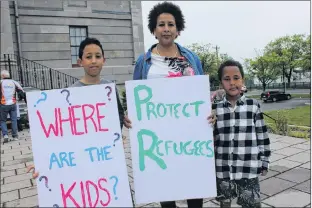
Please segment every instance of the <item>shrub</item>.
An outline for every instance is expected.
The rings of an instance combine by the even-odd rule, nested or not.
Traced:
[[[286,136],[288,132],[288,120],[287,118],[282,112],[278,111],[276,115],[276,122],[275,120],[276,129],[281,135],[285,135]]]

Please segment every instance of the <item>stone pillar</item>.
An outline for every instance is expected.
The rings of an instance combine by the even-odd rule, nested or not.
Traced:
[[[3,54],[14,54],[13,42],[12,33],[11,23],[9,6],[9,2],[7,1],[0,1],[0,17],[1,32],[0,36],[1,42],[1,56],[0,60],[4,59],[3,58]]]
[[[134,61],[136,61],[140,54],[144,53],[144,40],[143,29],[142,12],[141,1],[131,1],[130,4],[130,8],[132,20],[132,28],[134,55]]]

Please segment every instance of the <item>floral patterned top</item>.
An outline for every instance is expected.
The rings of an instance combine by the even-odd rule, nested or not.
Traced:
[[[164,78],[169,77],[167,78],[186,76],[192,76],[194,75],[194,71],[191,66],[187,61],[185,57],[165,57],[154,54],[152,54],[151,57],[151,62],[152,64],[148,73],[148,79],[159,78]]]

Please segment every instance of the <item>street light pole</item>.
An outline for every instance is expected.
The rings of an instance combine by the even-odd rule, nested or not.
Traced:
[[[216,50],[216,59],[217,69],[219,66],[218,53],[219,48],[216,44],[215,48]]]

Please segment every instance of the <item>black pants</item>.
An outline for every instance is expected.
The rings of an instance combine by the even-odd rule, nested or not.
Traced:
[[[203,206],[203,199],[189,199],[187,200],[188,208],[202,208]],[[160,202],[162,208],[176,208],[176,204],[175,201],[169,201],[165,202]]]

